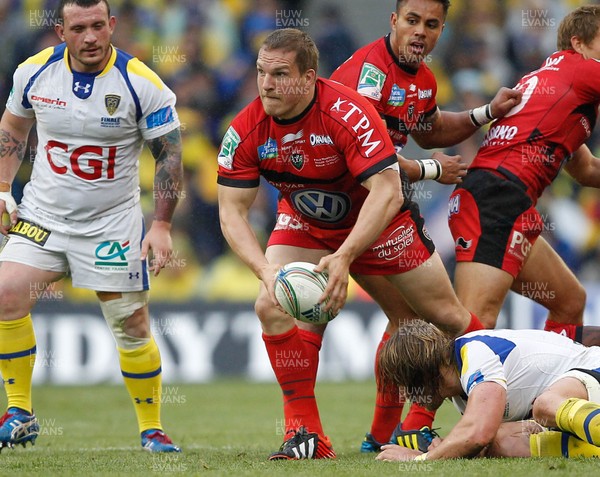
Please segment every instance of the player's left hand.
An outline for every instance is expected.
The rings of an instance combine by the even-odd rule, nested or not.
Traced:
[[[494,118],[503,118],[512,108],[520,103],[522,98],[522,91],[509,88],[501,87],[490,103],[491,113]]]
[[[322,257],[314,271],[318,272],[327,271],[329,276],[328,283],[320,302],[324,302],[328,297],[328,301],[325,307],[325,311],[331,311],[337,314],[342,308],[346,302],[349,279],[349,270],[350,262],[342,255],[335,253]]]
[[[381,452],[376,456],[376,460],[389,461],[409,461],[414,460],[414,458],[422,453],[422,452],[397,445],[391,444],[387,444],[381,447]]]
[[[161,269],[165,267],[172,253],[171,224],[167,222],[155,220],[142,242],[141,256],[141,260],[147,260],[150,249],[152,252],[152,257],[149,270],[153,272],[154,276],[158,275]]]

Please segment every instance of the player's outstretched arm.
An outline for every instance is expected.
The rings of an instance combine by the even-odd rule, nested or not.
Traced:
[[[571,159],[565,164],[565,171],[574,178],[577,182],[583,186],[587,186],[591,187],[600,188],[600,158],[595,157],[586,145],[582,145],[573,155]]]
[[[378,455],[377,460],[410,460],[411,456],[415,460],[431,460],[476,457],[493,442],[501,424],[506,402],[506,392],[504,388],[495,382],[485,382],[476,385],[470,394],[464,414],[460,420],[445,438],[436,446],[423,455],[414,450],[409,454],[392,445],[382,446],[382,452]]]
[[[11,185],[23,159],[30,130],[34,123],[34,119],[24,118],[13,114],[6,110],[3,115],[0,121],[0,192],[3,197],[0,197],[0,216],[5,212],[10,214],[11,224],[16,224],[17,219],[16,204],[11,195]],[[0,222],[0,233],[5,235],[8,227],[3,226]]]
[[[178,128],[162,136],[146,142],[155,160],[154,197],[154,216],[152,224],[142,244],[142,260],[146,259],[148,252],[152,250],[153,258],[150,269],[154,272],[155,276],[159,274],[161,269],[166,263],[172,251],[171,226],[171,221],[183,187],[183,170],[181,156],[181,134]]]
[[[410,182],[414,182],[429,179],[435,180],[443,184],[456,184],[460,183],[467,172],[468,164],[463,161],[460,155],[449,156],[439,151],[435,151],[430,159],[407,159],[397,153],[399,165],[406,172]]]
[[[427,149],[432,148],[453,146],[463,141],[472,135],[478,129],[494,119],[504,117],[515,106],[521,102],[522,92],[514,89],[502,87],[497,93],[493,100],[488,104],[469,111],[455,112],[442,111],[438,110],[425,121],[427,126],[418,131],[411,131],[411,135],[420,146]]]
[[[436,448],[428,452],[427,459],[441,459],[465,457],[474,457],[492,443],[501,425],[506,402],[506,391],[501,385],[494,382],[484,382],[475,386],[469,395],[464,415],[450,432]]]

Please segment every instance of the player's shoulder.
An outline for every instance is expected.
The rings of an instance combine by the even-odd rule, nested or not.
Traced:
[[[417,73],[417,75],[421,78],[423,78],[431,81],[436,82],[435,76],[433,72],[425,62],[422,62],[419,66]]]
[[[359,109],[363,110],[367,109],[377,115],[375,108],[368,100],[355,90],[334,80],[322,78],[317,79],[318,102],[320,110],[331,115],[340,114],[347,114],[350,109]]]
[[[66,44],[64,43],[59,44],[59,45],[48,47],[31,56],[18,65],[17,71],[22,70],[38,70],[48,65],[61,60],[64,59],[66,48]]]
[[[115,62],[113,65],[122,75],[127,77],[135,86],[147,85],[151,85],[155,88],[161,91],[167,87],[157,73],[136,57],[122,50],[113,47],[114,49],[113,53],[114,57],[110,60]]]
[[[240,139],[244,140],[250,136],[261,127],[260,126],[270,119],[264,111],[260,98],[257,97],[237,113],[231,122],[229,129],[233,129]]]
[[[390,70],[393,66],[393,57],[388,49],[388,37],[383,37],[360,48],[331,75],[331,79],[350,86],[354,88],[359,88],[364,82],[367,86],[373,82],[378,88],[382,88],[388,75]]]
[[[321,104],[325,104],[328,102],[335,101],[341,96],[351,98],[360,98],[361,102],[364,99],[357,91],[333,79],[318,78],[317,83],[317,89],[318,99]]]

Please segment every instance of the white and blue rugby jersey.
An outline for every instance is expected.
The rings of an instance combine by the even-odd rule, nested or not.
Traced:
[[[50,47],[31,57],[19,66],[14,75],[14,85],[7,104],[8,110],[17,116],[36,119],[38,143],[32,174],[24,192],[23,204],[34,210],[76,221],[83,221],[118,212],[130,207],[139,201],[139,157],[145,140],[157,138],[179,127],[179,121],[175,109],[175,95],[154,72],[137,59],[113,47],[109,62],[100,73],[79,73],[71,70],[65,43]]]
[[[496,382],[507,390],[507,399],[503,421],[515,421],[530,418],[533,402],[543,391],[563,374],[572,369],[576,368],[600,370],[600,347],[586,347],[560,334],[539,330],[479,330],[455,339],[455,354],[462,387],[467,397],[478,384],[485,382]],[[455,405],[462,414],[466,407],[466,401],[461,398],[452,398]]]

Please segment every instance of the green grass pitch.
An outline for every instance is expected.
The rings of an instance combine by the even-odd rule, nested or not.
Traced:
[[[323,423],[339,457],[333,460],[266,462],[267,455],[281,444],[281,397],[277,384],[258,384],[232,380],[200,385],[164,385],[163,398],[163,423],[167,432],[185,451],[179,455],[153,455],[141,450],[132,406],[123,386],[103,386],[82,388],[62,387],[34,387],[35,410],[41,425],[41,432],[36,445],[3,450],[0,456],[0,475],[40,475],[81,476],[104,475],[151,476],[155,475],[180,476],[195,475],[218,476],[414,476],[488,476],[499,477],[583,475],[597,475],[600,464],[596,459],[485,459],[466,461],[384,463],[374,460],[374,455],[358,452],[360,441],[369,427],[373,408],[374,382],[318,383],[317,391]],[[443,437],[459,417],[450,404],[445,404],[435,420]]]

